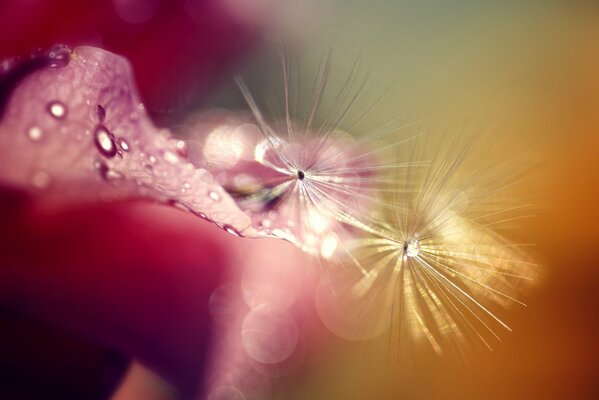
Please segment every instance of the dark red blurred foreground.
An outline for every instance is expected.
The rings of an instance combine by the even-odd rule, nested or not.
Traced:
[[[3,190],[1,194],[0,257],[0,308],[2,323],[0,338],[1,399],[12,393],[36,395],[46,398],[104,398],[118,381],[129,358],[135,358],[156,371],[180,390],[187,397],[196,390],[209,342],[208,298],[218,281],[224,265],[224,241],[236,239],[190,214],[156,205],[140,204],[98,205],[51,212],[37,211],[16,194]]]

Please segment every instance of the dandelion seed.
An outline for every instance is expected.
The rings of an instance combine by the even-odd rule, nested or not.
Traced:
[[[520,284],[532,281],[536,275],[536,266],[523,247],[513,243],[497,232],[502,223],[514,220],[521,208],[512,206],[500,192],[513,184],[513,169],[487,170],[486,175],[463,167],[469,146],[461,147],[454,142],[445,156],[438,159],[429,170],[411,171],[405,184],[416,189],[395,197],[399,206],[389,214],[388,222],[380,223],[384,228],[368,237],[355,241],[351,264],[326,274],[317,291],[317,309],[324,323],[336,334],[351,339],[366,339],[386,332],[401,340],[407,335],[412,339],[425,338],[436,352],[440,353],[448,349],[460,355],[464,344],[480,343],[491,349],[491,338],[500,339],[500,330],[512,330],[498,315],[498,310],[512,303],[520,303]]]
[[[357,61],[335,99],[328,107],[324,106],[325,88],[331,66],[329,56],[323,57],[310,91],[310,101],[299,102],[301,88],[292,86],[297,80],[288,57],[282,54],[283,71],[281,113],[273,112],[274,117],[266,117],[245,81],[236,80],[252,113],[254,121],[253,135],[245,135],[242,146],[221,146],[218,150],[218,158],[224,160],[234,159],[236,163],[226,162],[214,162],[215,157],[203,158],[213,175],[223,177],[223,185],[241,208],[251,213],[254,227],[266,235],[279,237],[294,243],[308,252],[332,259],[334,253],[345,251],[343,243],[357,231],[372,229],[373,216],[384,203],[380,193],[389,189],[388,184],[393,181],[395,172],[412,164],[387,163],[384,156],[414,137],[397,139],[398,122],[394,121],[355,138],[346,132],[359,129],[359,124],[369,110],[357,114],[355,104],[364,86]],[[247,120],[230,118],[216,128],[204,143],[203,150],[205,154],[212,154],[212,143],[221,143],[240,131],[240,127],[248,125]],[[378,142],[392,133],[396,140],[382,144]],[[332,236],[340,244],[333,246]],[[248,184],[241,184],[240,174]]]

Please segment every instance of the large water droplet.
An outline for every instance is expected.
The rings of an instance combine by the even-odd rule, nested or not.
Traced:
[[[107,128],[102,125],[97,125],[94,135],[94,141],[100,153],[106,157],[111,158],[115,156],[117,151],[112,133],[107,130]]]
[[[57,119],[63,119],[65,118],[67,113],[67,109],[65,105],[59,101],[53,101],[48,104],[48,111],[50,115]]]
[[[27,134],[30,139],[34,141],[38,141],[42,138],[43,134],[42,130],[38,127],[37,126],[33,126],[28,129]]]

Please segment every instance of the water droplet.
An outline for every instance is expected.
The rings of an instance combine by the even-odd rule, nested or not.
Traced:
[[[52,68],[64,67],[70,62],[71,54],[71,50],[67,46],[63,45],[57,45],[52,48],[48,54],[48,57],[50,60],[49,66]]]
[[[94,140],[97,147],[101,154],[106,157],[111,158],[115,156],[117,151],[112,133],[107,130],[107,128],[102,125],[97,125],[94,135]]]
[[[157,160],[155,156],[152,155],[148,157],[149,162],[153,164],[156,163]]]
[[[104,108],[100,105],[97,105],[97,114],[98,120],[100,123],[104,122],[106,116],[106,112]]]
[[[235,236],[240,237],[242,236],[241,233],[231,226],[229,225],[223,225],[223,229],[227,232]]]
[[[34,141],[36,141],[40,140],[43,134],[42,130],[38,127],[37,126],[33,126],[31,127],[30,127],[27,133],[29,138]]]
[[[53,101],[48,104],[48,110],[51,115],[55,118],[60,119],[64,119],[66,115],[67,111],[66,106],[62,103],[58,101]]]
[[[208,195],[211,199],[215,201],[219,201],[220,200],[220,196],[217,192],[213,191],[210,191],[208,194]]]
[[[117,139],[119,147],[124,151],[129,153],[130,147],[127,141],[123,138],[118,138],[120,139]]]
[[[404,244],[404,258],[407,257],[416,257],[419,255],[420,251],[420,244],[418,240],[414,239],[413,239],[405,243]]]

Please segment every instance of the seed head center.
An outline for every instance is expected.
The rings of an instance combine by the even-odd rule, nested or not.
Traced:
[[[297,173],[298,179],[301,181],[303,181],[305,177],[305,175],[304,171],[300,170],[298,170]]]

